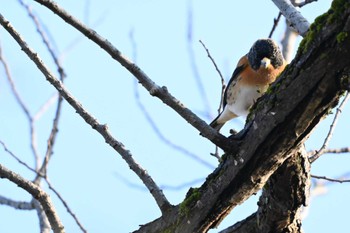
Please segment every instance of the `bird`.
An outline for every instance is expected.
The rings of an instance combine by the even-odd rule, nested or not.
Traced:
[[[250,107],[255,103],[257,99],[265,93],[271,83],[275,81],[277,77],[284,70],[286,63],[279,47],[275,41],[269,38],[270,39],[258,39],[252,46],[247,54],[240,59],[225,89],[223,99],[223,110],[210,124],[211,127],[218,131],[219,131],[227,121],[240,116],[247,116],[249,112]]]

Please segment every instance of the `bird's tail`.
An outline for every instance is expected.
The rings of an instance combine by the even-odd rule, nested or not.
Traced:
[[[220,115],[216,117],[209,125],[213,128],[218,131],[220,131],[220,130],[223,126],[225,123],[219,123],[218,120],[220,116]]]
[[[209,125],[213,128],[218,131],[222,128],[225,123],[231,119],[238,117],[237,115],[231,112],[228,108],[224,108],[224,109]]]

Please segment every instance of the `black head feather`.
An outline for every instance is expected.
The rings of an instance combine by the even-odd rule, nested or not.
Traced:
[[[261,60],[265,57],[270,59],[271,63],[274,68],[277,68],[283,65],[283,61],[284,59],[282,54],[281,51],[276,43],[271,39],[258,39],[253,45],[250,50],[248,54],[248,60],[251,66],[254,70],[258,70],[261,64]]]

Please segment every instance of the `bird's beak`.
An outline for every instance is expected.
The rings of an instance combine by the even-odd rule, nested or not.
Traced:
[[[270,59],[269,59],[265,57],[261,60],[261,67],[265,68],[266,69],[271,63]]]

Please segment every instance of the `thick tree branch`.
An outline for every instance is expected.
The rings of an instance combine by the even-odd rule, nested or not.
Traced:
[[[39,57],[27,44],[21,37],[18,33],[6,19],[0,14],[0,23],[11,35],[21,47],[22,49],[28,56],[37,66],[44,75],[49,82],[58,90],[60,94],[77,112],[91,127],[100,133],[108,144],[119,153],[129,166],[139,177],[150,191],[157,203],[162,212],[166,212],[170,208],[170,204],[166,198],[163,193],[153,180],[143,168],[134,160],[130,151],[126,149],[124,145],[115,139],[110,133],[108,129],[107,125],[102,125],[89,113],[82,106],[71,94],[63,85],[61,81],[56,78],[45,65]]]
[[[0,163],[0,178],[4,178],[9,180],[25,190],[33,196],[41,205],[51,225],[52,230],[56,233],[63,233],[64,231],[64,227],[61,222],[51,201],[51,199],[49,195],[45,192],[38,186],[31,182],[25,179],[19,175],[9,170],[2,165]]]
[[[291,24],[291,28],[292,26],[300,35],[304,37],[306,34],[308,30],[310,25],[309,23],[294,6],[293,6],[289,0],[272,0],[282,13],[285,17]]]
[[[350,57],[350,32],[350,10],[346,1],[336,0],[328,13],[318,18],[310,28],[310,30],[300,46],[296,57],[270,89],[256,104],[250,115],[245,130],[245,134],[236,153],[226,155],[218,168],[209,176],[204,184],[198,189],[190,190],[184,202],[167,215],[141,227],[137,232],[156,232],[170,230],[174,232],[206,232],[217,225],[234,208],[262,188],[273,173],[282,165],[284,161],[297,152],[299,147],[308,137],[317,124],[336,106],[344,90],[349,89],[350,77],[350,61],[344,57]]]

